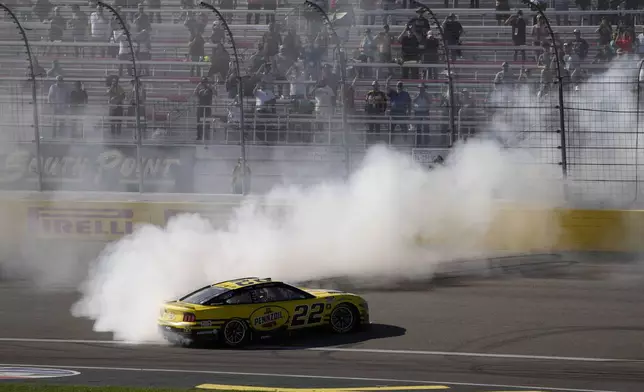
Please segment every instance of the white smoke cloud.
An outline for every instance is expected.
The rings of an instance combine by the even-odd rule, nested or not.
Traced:
[[[73,308],[73,315],[95,319],[95,331],[112,331],[116,339],[140,341],[157,339],[156,320],[161,302],[175,298],[203,284],[243,276],[266,276],[290,281],[339,276],[362,278],[372,276],[409,277],[421,274],[430,275],[438,263],[481,252],[481,244],[495,215],[495,199],[499,197],[511,200],[548,200],[555,204],[557,192],[549,182],[540,182],[530,166],[512,164],[517,160],[531,159],[525,152],[504,150],[493,141],[473,141],[456,148],[445,167],[429,171],[412,162],[409,157],[382,147],[371,148],[362,165],[348,181],[327,182],[308,188],[290,187],[278,188],[262,198],[265,203],[291,206],[268,208],[249,202],[238,209],[226,228],[218,229],[197,215],[177,216],[164,228],[147,225],[139,228],[131,235],[107,247],[97,261],[82,289],[83,298]],[[421,246],[414,240],[419,236],[437,244]]]

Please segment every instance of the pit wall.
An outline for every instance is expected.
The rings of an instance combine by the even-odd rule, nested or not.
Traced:
[[[215,227],[224,225],[241,199],[234,196],[208,196],[207,200],[195,199],[189,202],[160,201],[152,199],[142,201],[95,201],[78,198],[71,200],[44,200],[49,196],[35,192],[27,197],[0,195],[0,258],[18,260],[28,250],[38,245],[48,248],[56,243],[61,248],[66,244],[89,245],[94,244],[99,248],[132,232],[137,224],[144,223],[164,226],[172,216],[183,213],[197,213],[211,220]],[[644,211],[606,210],[584,210],[528,208],[500,203],[484,228],[472,229],[467,222],[457,222],[454,227],[444,228],[431,234],[421,233],[414,239],[419,245],[460,246],[468,238],[477,238],[470,245],[478,250],[517,253],[546,252],[644,252],[644,243],[639,234],[644,226]],[[468,235],[467,230],[478,230],[477,235]],[[110,197],[104,194],[94,199]],[[174,195],[175,200],[183,198]]]

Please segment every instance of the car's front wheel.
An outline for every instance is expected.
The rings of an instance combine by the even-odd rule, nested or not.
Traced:
[[[245,345],[248,341],[250,336],[250,332],[245,322],[238,319],[234,319],[229,321],[223,326],[221,335],[222,341],[226,346],[231,347],[240,347]]]
[[[354,331],[358,326],[360,321],[360,317],[356,309],[352,306],[348,304],[340,304],[332,310],[330,317],[330,328],[335,333],[342,334]]]

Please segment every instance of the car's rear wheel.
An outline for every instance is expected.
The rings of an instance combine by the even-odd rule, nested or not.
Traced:
[[[354,331],[358,326],[360,321],[360,317],[356,309],[351,305],[342,303],[335,307],[330,314],[330,321],[329,321],[331,330],[335,333],[342,334],[348,333]]]
[[[246,344],[249,340],[250,332],[245,322],[238,319],[234,319],[229,321],[223,326],[221,335],[222,341],[226,346],[231,347],[240,347]]]

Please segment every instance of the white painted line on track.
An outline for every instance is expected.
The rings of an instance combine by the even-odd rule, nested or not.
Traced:
[[[387,349],[372,349],[333,347],[312,347],[305,348],[273,346],[260,346],[261,350],[306,351],[336,352],[383,354],[388,354],[437,356],[460,357],[509,359],[559,361],[594,362],[644,362],[644,359],[625,359],[609,358],[587,357],[553,356],[513,354],[460,352],[436,351],[403,350]],[[0,342],[54,343],[69,344],[93,344],[118,345],[165,346],[161,343],[155,342],[134,342],[110,340],[91,340],[57,339],[19,338],[0,338]]]
[[[453,382],[438,381],[416,380],[394,379],[378,378],[356,377],[345,377],[289,374],[269,373],[234,372],[222,371],[194,370],[143,368],[111,367],[94,366],[56,365],[25,364],[0,364],[0,366],[60,368],[69,369],[87,370],[108,371],[121,371],[142,372],[192,374],[242,376],[289,378],[329,380],[362,381],[415,384],[444,384],[460,386],[466,386],[521,389],[542,390],[557,392],[616,392],[618,391],[586,389],[573,389],[514,385],[492,384]]]

